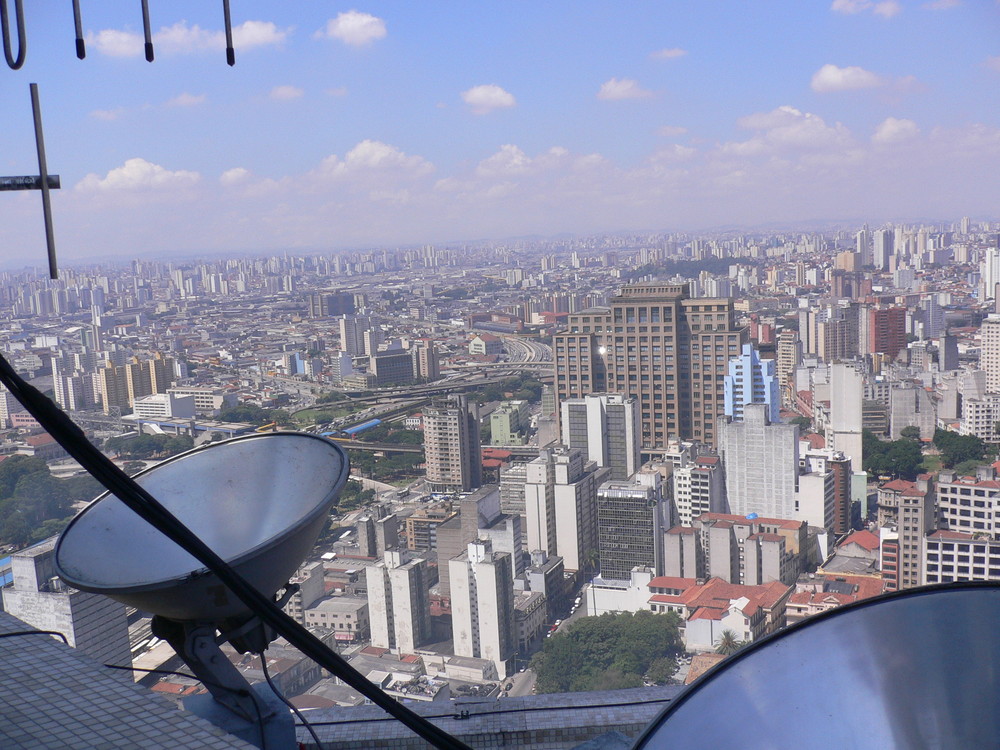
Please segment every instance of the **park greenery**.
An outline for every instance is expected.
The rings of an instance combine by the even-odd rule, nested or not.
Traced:
[[[376,498],[376,492],[372,489],[363,489],[361,481],[347,481],[338,498],[337,507],[338,512],[342,513],[346,513],[373,502]]]
[[[903,438],[893,441],[881,441],[871,430],[862,430],[863,469],[871,476],[897,478],[913,481],[919,472],[923,458],[919,443],[909,438]]]
[[[110,438],[105,442],[104,449],[105,453],[125,459],[134,460],[139,459],[166,458],[190,449],[194,447],[194,440],[189,435],[169,435],[161,434],[153,435],[141,434],[133,437],[122,436]]]
[[[973,435],[963,435],[938,428],[935,432],[932,441],[941,454],[943,466],[947,468],[951,468],[963,474],[974,474],[976,466],[980,465],[986,458],[987,452],[987,444],[980,438]]]
[[[20,548],[47,538],[60,532],[74,515],[73,504],[91,500],[104,490],[92,477],[85,475],[61,479],[52,476],[46,463],[38,458],[12,454],[0,464],[0,545]]]
[[[543,384],[532,375],[528,373],[523,373],[505,379],[499,383],[490,384],[478,390],[469,393],[470,400],[484,403],[509,399],[524,400],[534,403],[540,401]]]
[[[537,693],[576,692],[642,687],[645,683],[667,683],[677,669],[676,657],[684,650],[678,629],[680,620],[675,613],[655,614],[647,610],[634,613],[611,613],[577,620],[565,633],[558,633],[545,640],[543,649],[532,658],[532,667],[537,673]]]
[[[217,419],[223,422],[238,422],[256,425],[263,425],[275,422],[281,426],[295,426],[295,422],[287,411],[282,409],[268,409],[248,404],[243,404],[222,409]]]

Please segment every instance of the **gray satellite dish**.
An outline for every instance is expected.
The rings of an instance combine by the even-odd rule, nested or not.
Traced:
[[[331,507],[347,479],[350,466],[341,447],[324,438],[306,433],[272,433],[239,437],[176,456],[136,476],[135,480],[251,584],[268,597],[284,586],[315,543]],[[107,492],[85,508],[65,529],[56,545],[55,562],[59,576],[77,589],[103,594],[135,608],[178,621],[214,621],[250,615],[248,608],[195,559],[124,505],[118,498]]]
[[[814,747],[877,750],[888,748],[986,748],[1000,745],[1000,711],[996,710],[1000,683],[1000,642],[995,631],[1000,618],[1000,585],[972,583],[927,587],[881,597],[827,612],[740,651],[694,683],[654,721],[636,743],[635,748],[703,748],[743,750]]]

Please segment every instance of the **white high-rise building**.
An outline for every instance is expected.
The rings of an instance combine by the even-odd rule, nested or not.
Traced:
[[[430,639],[431,631],[427,565],[424,559],[412,557],[404,550],[386,550],[382,561],[366,568],[371,635],[372,645],[379,648],[398,649],[399,653],[412,654],[417,648]]]
[[[888,272],[889,268],[890,257],[893,253],[894,241],[894,231],[890,228],[885,228],[874,231],[873,235],[873,263],[876,269]]]
[[[639,417],[635,399],[618,393],[589,395],[582,398],[564,400],[561,406],[562,428],[562,441],[568,448],[582,448],[589,458],[602,467],[610,467],[612,480],[626,480],[637,471],[640,465]]]
[[[597,533],[596,500],[597,488],[610,478],[610,469],[587,460],[583,450],[558,447],[551,450],[543,450],[538,458],[526,464],[525,505],[529,551],[543,550],[550,556],[562,556],[566,570],[575,571],[593,566],[598,546]]]
[[[991,313],[982,323],[980,331],[981,339],[980,368],[986,373],[986,391],[990,393],[1000,393],[1000,315]]]
[[[84,592],[67,586],[56,575],[54,560],[55,536],[14,554],[11,561],[12,585],[2,589],[2,604],[5,611],[36,628],[61,632],[70,644],[101,664],[131,665],[131,656],[127,617],[124,605],[100,594]]]
[[[353,356],[360,356],[366,354],[365,334],[370,328],[370,318],[350,315],[343,315],[339,320],[341,346],[342,350]]]
[[[493,660],[500,680],[508,675],[517,646],[511,556],[506,552],[494,552],[490,540],[478,540],[468,545],[467,551],[449,561],[454,650],[456,655]]]
[[[795,499],[798,486],[799,460],[799,429],[797,425],[769,423],[766,404],[750,404],[745,407],[744,419],[739,422],[724,418],[720,419],[720,446],[725,473],[728,502],[732,513],[745,516],[751,513],[770,518],[796,519]]]
[[[831,434],[830,447],[843,453],[853,459],[854,465],[860,467],[863,459],[862,450],[862,405],[864,389],[863,376],[851,364],[835,363],[830,366],[830,428]]]

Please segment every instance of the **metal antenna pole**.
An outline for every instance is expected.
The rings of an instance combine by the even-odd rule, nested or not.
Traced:
[[[223,0],[224,20],[226,39],[226,49],[227,63],[230,67],[235,65],[235,54],[233,42],[230,8],[230,4],[229,0]]]
[[[148,5],[148,0],[141,0],[141,4],[145,42],[145,59],[149,62],[153,62],[154,58],[154,54]]]
[[[58,279],[58,273],[50,201],[49,184],[39,101],[37,83],[30,83],[30,88],[39,168],[40,182],[48,257],[50,279]]]
[[[85,42],[83,37],[82,22],[79,0],[73,0],[73,9],[75,29],[76,39],[76,52],[78,59],[84,59],[86,56]]]

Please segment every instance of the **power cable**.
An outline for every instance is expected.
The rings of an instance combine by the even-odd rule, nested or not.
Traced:
[[[0,381],[54,439],[112,494],[128,507],[204,565],[253,612],[299,650],[400,721],[432,745],[443,750],[471,750],[467,745],[386,694],[305,628],[244,579],[151,495],[105,456],[88,440],[80,428],[49,399],[21,378],[6,359],[0,354]]]
[[[49,630],[37,630],[33,629],[31,630],[9,631],[11,632],[0,633],[0,638],[4,638],[39,634],[53,636],[57,636],[62,639],[65,644],[69,646],[66,636],[61,632]]]
[[[257,655],[261,661],[262,671],[266,681],[272,691],[295,715],[302,722],[301,726],[304,726],[310,734],[316,745],[317,750],[322,750],[322,746],[319,738],[313,727],[296,706],[291,701],[287,699],[274,683],[269,672],[265,653],[262,652]]]

